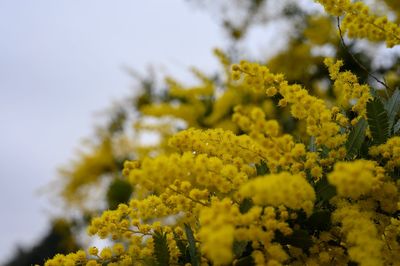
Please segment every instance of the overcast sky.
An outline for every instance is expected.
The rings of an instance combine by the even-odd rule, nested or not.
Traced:
[[[95,120],[94,113],[110,106],[111,102],[129,94],[134,81],[120,68],[125,65],[144,72],[148,65],[163,66],[178,77],[184,73],[185,66],[195,65],[202,69],[216,69],[216,62],[211,54],[212,47],[223,46],[221,30],[209,14],[194,9],[182,0],[120,0],[116,1],[98,0],[24,0],[0,0],[0,215],[0,264],[12,253],[17,243],[24,245],[30,244],[44,233],[48,227],[49,198],[37,195],[37,189],[47,184],[57,176],[56,168],[68,162],[72,157],[80,139],[91,134]]]

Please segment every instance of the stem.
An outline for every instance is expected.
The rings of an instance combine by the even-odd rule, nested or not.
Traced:
[[[174,189],[170,186],[168,186],[168,188],[178,194],[182,195],[187,198],[193,201],[194,202],[202,205],[208,207],[208,205],[198,200],[194,199],[188,195],[185,194],[179,191]]]
[[[372,77],[375,81],[384,86],[385,88],[391,90],[390,87],[380,80],[367,69],[350,51],[345,43],[340,25],[340,20],[338,16],[337,19],[337,25],[339,32],[340,38],[342,45],[347,53],[348,53],[357,65],[368,74],[368,76]],[[386,91],[387,94],[387,89]]]

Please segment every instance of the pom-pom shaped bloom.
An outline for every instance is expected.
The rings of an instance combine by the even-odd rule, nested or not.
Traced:
[[[253,179],[246,183],[240,190],[241,194],[246,197],[251,197],[256,204],[277,206],[284,205],[293,209],[303,209],[309,216],[312,212],[314,202],[316,197],[315,192],[311,185],[300,175],[292,175],[286,172],[284,172],[277,174],[273,174]]]
[[[342,232],[346,237],[347,242],[349,246],[349,255],[352,260],[359,263],[361,265],[383,265],[381,250],[383,246],[383,242],[378,238],[378,231],[368,214],[359,210],[357,206],[352,206],[344,202],[343,206],[341,206],[333,213],[332,218],[334,222],[340,222],[342,225]]]
[[[373,146],[369,149],[369,153],[370,155],[375,157],[379,155],[383,157],[386,161],[386,165],[385,166],[388,170],[392,170],[396,167],[400,167],[400,137],[396,136],[387,140],[387,142],[383,144],[377,146]]]
[[[328,181],[332,184],[336,186],[337,192],[339,196],[352,198],[357,199],[361,196],[370,193],[374,189],[379,187],[384,176],[384,169],[378,166],[376,162],[372,161],[364,160],[357,160],[359,161],[347,162],[340,162],[336,163],[334,167],[334,171],[328,174]]]
[[[238,207],[232,204],[230,199],[227,198],[221,201],[214,199],[210,208],[204,208],[200,214],[200,220],[201,228],[199,231],[199,235],[202,242],[202,251],[217,265],[226,264],[232,261],[233,258],[232,247],[234,239],[234,217],[238,217],[240,213]]]

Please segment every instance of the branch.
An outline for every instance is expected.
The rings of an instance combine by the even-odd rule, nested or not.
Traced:
[[[391,91],[391,88],[383,82],[380,80],[367,69],[355,56],[351,53],[349,49],[345,43],[340,25],[340,20],[338,16],[337,18],[337,25],[339,32],[340,38],[342,45],[347,53],[348,53],[357,65],[368,74],[368,76],[372,77],[375,81],[382,85],[387,89]]]

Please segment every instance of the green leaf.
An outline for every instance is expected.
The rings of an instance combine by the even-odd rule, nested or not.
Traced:
[[[393,130],[394,134],[397,134],[399,132],[400,128],[400,118],[394,126],[393,125]]]
[[[311,236],[307,231],[302,229],[297,229],[299,230],[294,230],[292,234],[288,236],[284,236],[283,234],[278,231],[276,233],[277,240],[280,244],[287,245],[291,245],[300,248],[304,251],[308,250],[313,244],[313,241]]]
[[[112,118],[108,126],[108,131],[111,133],[115,133],[122,132],[124,129],[124,124],[126,120],[127,116],[126,111],[123,109],[121,109],[116,112],[116,113],[112,115]]]
[[[386,142],[386,141],[389,136],[389,128],[388,115],[381,101],[377,97],[375,99],[367,103],[367,112],[368,122],[373,139],[373,144],[378,145]]]
[[[336,195],[336,187],[330,184],[325,176],[316,183],[315,188],[316,193],[318,198],[321,200],[325,201],[329,201],[332,197]]]
[[[255,264],[253,257],[250,255],[248,256],[246,256],[242,258],[238,259],[234,265],[235,266],[254,266]]]
[[[348,139],[346,143],[347,155],[346,154],[347,159],[351,159],[358,154],[358,153],[365,138],[366,130],[368,125],[365,119],[363,118],[362,117],[354,127],[350,133]]]
[[[244,198],[242,202],[240,203],[239,208],[240,212],[243,214],[248,212],[254,204],[253,205],[253,201],[249,198]]]
[[[183,265],[187,263],[190,263],[190,255],[188,250],[188,246],[185,242],[184,240],[180,239],[178,235],[174,232],[174,239],[181,254],[178,259],[178,262]]]
[[[127,203],[129,200],[131,196],[133,189],[131,185],[128,181],[121,179],[115,179],[109,186],[106,196],[107,198],[107,202],[110,209],[116,209],[120,203]]]
[[[312,229],[322,231],[327,230],[330,228],[331,224],[331,212],[327,210],[318,210],[320,211],[316,211],[309,217],[307,225]]]
[[[154,242],[154,251],[155,259],[157,263],[157,265],[162,266],[166,265],[165,266],[169,265],[170,257],[170,252],[168,246],[167,240],[166,233],[159,232],[155,232],[153,236]]]
[[[311,136],[310,138],[309,147],[308,147],[310,152],[316,152],[317,150],[317,146],[315,140],[315,136]]]
[[[389,128],[391,129],[393,125],[397,114],[399,113],[400,109],[400,90],[397,88],[392,95],[385,105],[385,109],[386,109],[388,116]]]
[[[189,246],[189,252],[192,266],[197,266],[199,265],[200,255],[197,250],[195,240],[192,229],[191,228],[188,224],[184,224],[185,232],[188,240]]]
[[[142,260],[143,265],[146,266],[158,266],[158,264],[156,260],[152,257],[148,256],[149,257],[144,257]],[[132,257],[133,262],[136,258],[132,256]]]
[[[260,164],[257,164],[255,165],[256,169],[257,176],[259,176],[264,175],[269,173],[269,170],[267,165],[265,161],[261,161]]]
[[[320,154],[322,158],[327,158],[329,154],[330,150],[330,149],[323,145],[321,148],[322,148]]]
[[[234,241],[233,246],[233,252],[236,258],[240,258],[246,249],[248,242],[246,241]]]
[[[373,97],[377,97],[378,95],[376,89],[372,87],[370,87],[370,93]]]

